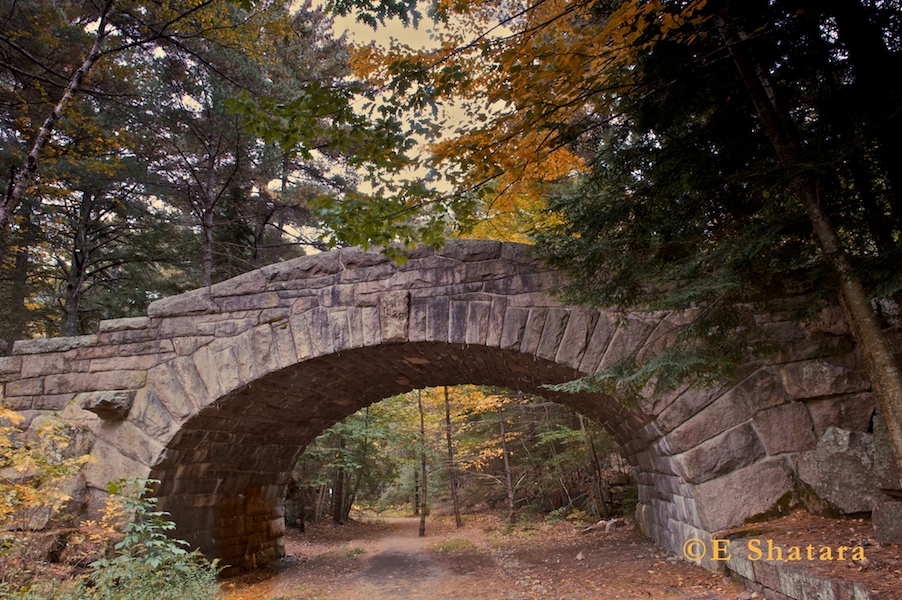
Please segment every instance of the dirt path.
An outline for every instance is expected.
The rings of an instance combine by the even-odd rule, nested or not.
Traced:
[[[471,520],[459,531],[447,522],[429,521],[426,538],[418,537],[418,519],[388,519],[376,522],[351,524],[340,528],[321,526],[302,534],[292,530],[286,541],[287,558],[270,571],[252,573],[223,583],[224,600],[428,600],[461,599],[502,600],[570,600],[594,598],[685,600],[735,600],[743,590],[716,575],[692,566],[658,549],[630,527],[607,534],[580,535],[569,524],[541,525],[509,531],[494,519]]]

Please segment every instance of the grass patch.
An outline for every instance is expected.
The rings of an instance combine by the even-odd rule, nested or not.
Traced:
[[[345,556],[351,558],[361,555],[366,554],[366,550],[357,547],[348,549],[345,553]]]
[[[468,540],[462,539],[450,539],[432,546],[431,550],[438,552],[472,551],[474,551],[478,549],[476,545]]]

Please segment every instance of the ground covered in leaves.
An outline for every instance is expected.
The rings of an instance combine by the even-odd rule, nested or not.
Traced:
[[[720,576],[696,567],[661,549],[639,534],[631,523],[608,533],[597,531],[584,533],[569,523],[537,523],[507,527],[495,517],[469,516],[463,529],[456,530],[451,519],[428,520],[426,538],[418,537],[418,519],[379,519],[354,522],[338,527],[330,525],[308,526],[306,534],[291,529],[286,536],[286,558],[271,570],[247,574],[224,582],[223,589],[226,600],[274,599],[297,600],[407,599],[564,600],[589,598],[735,600],[743,590]]]
[[[733,539],[732,544],[747,544],[750,539],[758,539],[765,543],[759,546],[766,549],[766,541],[770,540],[784,548],[797,547],[803,550],[812,545],[815,557],[821,548],[827,547],[832,550],[831,560],[800,561],[794,564],[805,565],[826,578],[863,583],[877,598],[902,599],[902,546],[894,544],[881,544],[876,540],[872,523],[869,519],[834,519],[816,516],[803,511],[796,511],[784,517],[733,529],[723,533],[723,537]],[[864,559],[854,559],[848,551],[844,560],[839,560],[835,550],[842,546],[850,548],[861,547]]]

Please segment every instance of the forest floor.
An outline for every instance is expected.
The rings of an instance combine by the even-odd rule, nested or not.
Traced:
[[[250,573],[224,581],[222,588],[224,600],[427,600],[450,599],[509,600],[563,600],[593,598],[684,600],[736,600],[744,590],[723,577],[691,564],[659,548],[635,530],[631,522],[612,532],[581,533],[569,523],[537,523],[507,527],[495,517],[467,516],[463,529],[455,530],[452,518],[428,519],[425,538],[418,537],[419,518],[370,519],[351,522],[343,526],[308,525],[306,533],[290,528],[286,533],[286,558],[271,570]]]

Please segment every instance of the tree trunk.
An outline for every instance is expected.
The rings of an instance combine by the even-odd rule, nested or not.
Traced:
[[[314,522],[318,523],[321,521],[325,506],[325,500],[327,493],[328,486],[325,484],[321,484],[317,495],[317,499],[314,512]]]
[[[804,208],[825,257],[839,278],[841,304],[855,339],[861,350],[866,370],[874,389],[879,409],[884,418],[897,464],[902,465],[902,372],[861,281],[855,272],[834,224],[820,203],[817,180],[801,163],[800,158],[802,151],[796,131],[785,108],[780,105],[776,86],[751,55],[742,32],[736,30],[723,15],[718,22],[719,29],[750,95],[762,124],[781,164],[789,172],[794,174],[791,183],[796,196]]]
[[[420,512],[420,497],[419,476],[419,472],[418,468],[414,468],[414,487],[413,516],[419,516]]]
[[[343,519],[346,523],[349,519],[349,514],[358,493],[366,466],[366,461],[369,445],[368,439],[369,427],[369,407],[366,407],[364,418],[364,437],[362,442],[362,446],[360,466],[357,470],[354,483],[347,496],[344,508]]]
[[[585,425],[585,419],[583,415],[578,414],[579,422],[587,454],[593,495],[599,510],[599,515],[606,519],[610,518],[610,512],[608,504],[609,500],[607,492],[594,443]]]
[[[336,469],[333,483],[332,512],[333,522],[336,524],[341,524],[344,522],[342,518],[344,505],[345,471],[340,465]],[[344,447],[344,439],[339,437],[338,441],[339,457],[341,461],[341,454]]]
[[[91,259],[92,250],[89,237],[94,201],[93,195],[83,191],[82,201],[79,207],[78,221],[75,225],[73,243],[63,304],[64,318],[61,327],[61,336],[74,336],[79,334],[80,324],[79,312],[81,299]]]
[[[420,431],[421,449],[420,458],[422,478],[422,489],[420,511],[420,516],[419,537],[425,537],[427,505],[427,476],[426,443],[424,417],[424,412],[420,390],[417,390],[417,397],[420,422]]]
[[[213,187],[213,168],[211,164],[208,179],[208,189],[205,191],[206,195],[204,205],[201,210],[201,220],[203,235],[202,282],[203,287],[210,287],[212,284],[212,277],[214,265],[213,251],[214,237],[214,217],[215,197]]]
[[[298,485],[299,506],[297,524],[301,532],[305,532],[306,506],[309,495],[308,491],[305,487]]]
[[[444,386],[445,413],[446,425],[446,435],[449,471],[450,483],[450,487],[455,518],[456,528],[459,528],[463,525],[461,516],[457,486],[458,486],[452,439],[452,433],[450,411],[450,406],[448,390],[448,386]]]
[[[73,73],[63,94],[42,125],[22,166],[13,169],[0,205],[0,231],[5,230],[11,216],[22,201],[35,176],[42,155],[51,138],[57,123],[74,95],[80,88],[85,78],[101,55],[104,41],[109,33],[107,18],[113,4],[113,0],[107,0],[103,6],[91,50],[77,70]],[[0,255],[0,262],[4,259]]]
[[[506,439],[505,425],[503,415],[503,407],[499,404],[498,409],[499,425],[505,476],[505,485],[507,494],[508,508],[508,519],[511,525],[516,524],[515,502],[514,491],[507,444]]]

